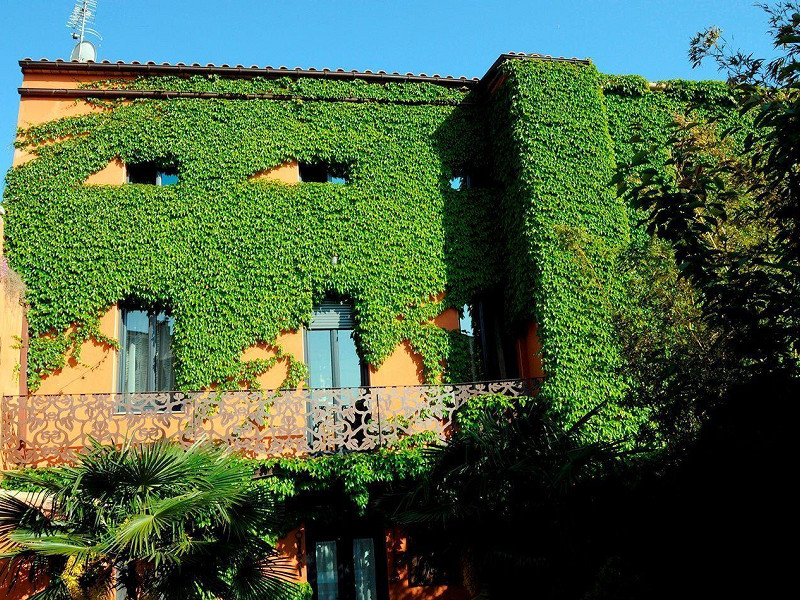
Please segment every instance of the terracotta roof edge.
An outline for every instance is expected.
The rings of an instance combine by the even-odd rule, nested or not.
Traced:
[[[133,61],[128,63],[106,61],[81,63],[76,61],[67,62],[62,60],[53,61],[45,59],[34,60],[27,58],[19,61],[19,65],[23,73],[35,71],[123,74],[217,74],[238,77],[253,77],[257,76],[274,77],[305,77],[335,79],[361,79],[388,82],[423,82],[434,83],[450,87],[461,86],[472,87],[479,82],[478,78],[433,75],[388,73],[381,71],[336,70],[294,67],[248,67],[210,64],[205,65],[176,63],[177,64]]]

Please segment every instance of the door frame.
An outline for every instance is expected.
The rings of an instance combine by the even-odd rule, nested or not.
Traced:
[[[377,600],[389,600],[389,588],[386,543],[386,530],[382,523],[369,520],[352,520],[331,525],[326,523],[309,523],[306,527],[306,558],[308,581],[312,587],[314,600],[318,600],[315,543],[319,541],[337,541],[337,563],[339,590],[339,600],[355,600],[354,574],[353,539],[372,538],[375,556],[375,573]],[[345,567],[350,567],[350,574],[342,578],[343,571]],[[347,595],[347,585],[352,585],[351,595]]]

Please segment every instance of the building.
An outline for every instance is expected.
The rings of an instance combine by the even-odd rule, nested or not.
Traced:
[[[615,290],[613,259],[638,235],[610,184],[616,163],[634,151],[624,143],[642,118],[663,128],[690,97],[717,90],[708,110],[725,103],[718,84],[651,85],[637,77],[603,77],[588,60],[504,53],[480,79],[376,72],[146,63],[23,61],[19,125],[22,130],[6,190],[0,364],[3,468],[54,465],[71,460],[92,437],[108,443],[162,438],[222,440],[255,459],[372,451],[429,430],[443,436],[457,407],[483,393],[542,394],[568,421],[606,399],[622,432],[643,417],[614,403],[625,393],[611,320]],[[429,566],[424,551],[411,548],[402,531],[382,523],[355,519],[336,524],[302,521],[281,543],[297,565],[298,580],[310,582],[317,598],[468,598],[457,577]]]

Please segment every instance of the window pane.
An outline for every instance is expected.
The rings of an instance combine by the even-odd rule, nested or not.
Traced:
[[[175,386],[174,377],[172,344],[174,328],[174,318],[162,312],[155,315],[142,310],[125,310],[122,316],[124,330],[123,337],[124,342],[121,359],[122,363],[122,392],[134,393],[173,390]]]
[[[318,182],[323,183],[328,181],[328,172],[327,165],[323,163],[300,163],[299,168],[300,182]]]
[[[157,178],[158,172],[155,166],[151,163],[142,163],[138,164],[132,164],[127,166],[128,182],[136,184],[144,184],[155,185],[157,182]]]
[[[308,346],[307,350],[309,373],[309,382],[311,388],[329,388],[334,387],[332,365],[331,330],[308,330],[306,339]]]
[[[317,592],[318,600],[338,600],[337,550],[335,541],[315,543],[315,552],[317,575]]]
[[[369,538],[353,539],[353,550],[356,596],[356,600],[376,600],[377,596],[376,586],[375,563],[376,563],[373,539]]]
[[[450,185],[451,189],[458,190],[460,190],[462,186],[463,180],[463,178],[459,176],[450,179]]]
[[[174,378],[172,345],[174,325],[174,318],[163,313],[159,313],[155,319],[156,323],[155,338],[155,366],[156,372],[155,391],[167,391],[175,389]]]
[[[132,393],[148,391],[148,377],[151,366],[149,321],[149,317],[145,311],[127,311],[123,317],[126,330],[125,338],[123,374],[124,380],[123,391]]]
[[[470,305],[464,305],[462,309],[462,315],[460,319],[459,327],[461,332],[471,337],[474,335],[473,326],[472,311]]]
[[[159,172],[160,180],[160,185],[163,186],[174,185],[178,183],[178,177],[177,173],[173,172]]]
[[[337,330],[338,338],[339,370],[338,387],[358,387],[362,385],[361,366],[354,338],[354,332],[351,330]]]

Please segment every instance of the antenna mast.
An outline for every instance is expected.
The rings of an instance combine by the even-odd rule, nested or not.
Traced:
[[[65,25],[72,30],[72,38],[78,41],[70,56],[70,60],[76,60],[80,62],[84,62],[95,61],[97,56],[96,50],[93,44],[86,39],[86,35],[93,35],[102,41],[102,36],[95,30],[87,26],[94,24],[97,7],[97,0],[76,0],[75,5]]]

